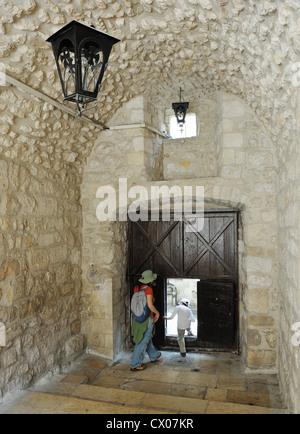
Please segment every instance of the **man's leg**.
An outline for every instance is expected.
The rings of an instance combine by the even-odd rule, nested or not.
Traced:
[[[182,354],[186,354],[185,341],[184,334],[185,336],[185,328],[184,330],[180,329],[178,329],[178,337],[177,341],[179,345],[181,355]]]
[[[194,336],[193,332],[192,331],[190,326],[189,328],[185,330],[188,332],[188,336]]]

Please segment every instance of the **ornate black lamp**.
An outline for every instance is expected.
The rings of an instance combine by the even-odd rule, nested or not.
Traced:
[[[189,102],[182,102],[182,90],[180,87],[180,102],[176,103],[173,103],[172,106],[173,110],[174,110],[177,121],[181,129],[182,129],[184,124],[185,124],[185,121],[187,110],[189,107]]]
[[[113,45],[119,42],[120,40],[103,33],[93,28],[75,21],[74,20],[46,40],[52,44],[52,46],[64,95],[64,103],[69,102],[77,104],[78,117],[85,111],[97,107],[97,96],[100,90],[103,77]],[[86,107],[91,104],[93,106]]]

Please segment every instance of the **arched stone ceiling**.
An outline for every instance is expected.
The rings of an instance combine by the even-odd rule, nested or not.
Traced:
[[[45,42],[48,37],[74,19],[89,25],[93,24],[98,29],[120,39],[120,43],[114,46],[99,98],[99,107],[87,115],[104,123],[108,122],[121,104],[142,93],[150,97],[154,103],[167,108],[177,98],[180,85],[184,88],[184,99],[192,101],[219,88],[238,94],[264,119],[272,126],[275,135],[283,125],[289,123],[289,130],[294,128],[299,121],[300,47],[300,6],[298,0],[128,0],[37,0],[5,1],[1,2],[0,23],[0,57],[9,75],[58,101],[63,99],[50,44]]]

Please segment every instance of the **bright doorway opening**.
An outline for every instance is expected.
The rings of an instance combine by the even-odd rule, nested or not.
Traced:
[[[190,307],[192,311],[196,321],[191,323],[191,333],[186,332],[186,336],[188,336],[191,338],[197,338],[198,328],[197,301],[197,283],[201,279],[190,279],[169,278],[167,281],[167,316],[170,316],[173,312],[175,308],[184,297],[190,301]],[[166,321],[166,336],[172,337],[177,335],[177,314],[173,320]]]

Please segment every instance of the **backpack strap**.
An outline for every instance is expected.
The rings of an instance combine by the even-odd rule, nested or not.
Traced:
[[[141,287],[140,286],[137,292],[143,291],[147,289],[148,287],[148,285],[145,285],[143,288]]]

